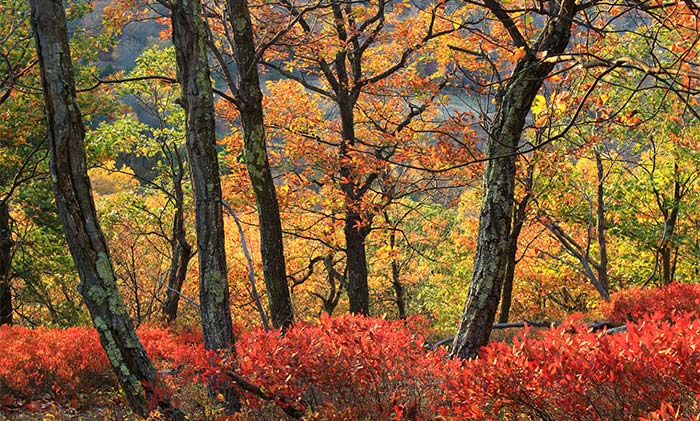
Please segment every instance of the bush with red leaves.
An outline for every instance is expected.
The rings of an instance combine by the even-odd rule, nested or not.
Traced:
[[[657,313],[669,316],[676,313],[689,312],[698,312],[700,308],[700,284],[689,284],[674,283],[660,288],[642,288],[636,287],[620,291],[612,294],[610,302],[602,305],[601,308],[605,318],[610,321],[618,324],[627,321],[634,321],[646,316]]]
[[[349,315],[333,318],[323,317],[318,324],[298,323],[281,336],[278,331],[255,330],[241,334],[236,344],[236,360],[223,363],[204,351],[198,331],[175,332],[150,326],[138,330],[145,347],[159,370],[171,369],[170,386],[180,387],[199,382],[217,372],[226,380],[225,373],[233,371],[267,397],[278,396],[277,404],[304,408],[308,419],[338,420],[367,419],[531,419],[560,420],[688,419],[700,411],[700,322],[693,313],[674,311],[669,315],[659,312],[646,316],[641,313],[626,325],[629,331],[612,335],[589,331],[580,317],[573,317],[560,326],[534,334],[526,330],[509,344],[496,341],[483,349],[478,359],[468,361],[450,360],[445,350],[429,351],[423,345],[429,328],[424,320],[393,321]],[[27,400],[48,393],[58,399],[70,399],[78,393],[89,394],[95,387],[116,385],[93,330],[85,328],[62,329],[2,327],[0,331],[0,397]],[[253,411],[268,408],[258,396],[244,392],[245,401]],[[669,289],[657,292],[661,297],[671,293]],[[630,313],[632,302],[623,310]]]

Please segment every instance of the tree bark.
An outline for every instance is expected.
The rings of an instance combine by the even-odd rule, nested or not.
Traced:
[[[343,286],[344,280],[341,274],[340,274],[334,269],[333,254],[330,253],[324,257],[324,265],[327,275],[326,279],[329,286],[329,292],[327,296],[325,296],[318,294],[316,295],[322,300],[323,310],[329,316],[331,316],[336,308],[340,298]],[[336,280],[340,283],[339,288],[336,283]]]
[[[349,309],[351,313],[369,315],[368,267],[366,253],[365,240],[370,231],[371,221],[364,220],[360,212],[362,196],[364,192],[360,191],[362,187],[354,179],[349,151],[355,144],[355,138],[354,105],[357,99],[355,94],[340,90],[337,102],[339,106],[342,126],[342,140],[340,148],[340,156],[341,164],[339,172],[341,177],[341,188],[344,194],[344,209],[345,213],[344,232],[346,243],[346,258],[347,290],[349,301]],[[341,86],[347,86],[347,75],[336,66],[340,73]],[[344,64],[344,58],[340,61]]]
[[[663,237],[659,251],[661,258],[661,279],[662,285],[669,285],[673,280],[674,266],[672,262],[672,251],[676,226],[680,209],[680,203],[684,195],[681,190],[681,182],[677,179],[678,169],[678,164],[674,162],[674,172],[676,176],[674,180],[674,190],[672,202],[669,210],[666,206],[660,204],[661,210],[664,217],[664,232]]]
[[[13,320],[13,308],[12,301],[11,280],[12,272],[11,268],[12,252],[13,243],[11,233],[9,210],[9,206],[6,200],[0,202],[0,325],[7,324],[12,326]]]
[[[392,258],[390,266],[391,280],[395,295],[395,301],[397,308],[398,315],[400,319],[406,319],[407,315],[406,309],[405,292],[400,276],[400,265],[396,258]],[[395,226],[392,226],[392,229],[389,235],[389,245],[392,250],[396,247],[396,233]],[[388,212],[384,211],[384,216],[385,222],[390,225],[391,225],[391,221]]]
[[[137,414],[147,417],[154,404],[170,419],[184,419],[182,413],[170,404],[167,397],[162,394],[157,374],[138,338],[117,287],[115,274],[105,239],[97,220],[90,183],[87,175],[84,139],[85,133],[76,98],[76,92],[68,41],[65,11],[61,0],[31,0],[31,19],[41,72],[47,118],[51,173],[59,216],[80,278],[79,290],[85,300],[101,342],[129,404]]]
[[[467,296],[465,307],[453,346],[451,355],[461,358],[472,358],[476,356],[480,348],[487,344],[498,305],[505,273],[514,198],[515,161],[525,121],[533,101],[543,82],[553,68],[553,64],[536,58],[536,51],[546,51],[550,54],[561,54],[568,44],[572,20],[575,10],[575,0],[560,0],[552,3],[552,12],[547,19],[544,29],[533,49],[518,61],[511,77],[503,88],[502,96],[498,101],[495,116],[490,128],[486,151],[487,162],[485,166],[483,196],[472,281]]]
[[[216,145],[215,114],[207,51],[208,31],[203,17],[201,4],[196,0],[172,0],[171,5],[173,38],[176,54],[178,79],[182,90],[182,101],[186,115],[186,143],[190,164],[190,171],[195,201],[195,213],[198,253],[200,288],[200,306],[205,349],[233,352],[234,338],[231,317],[225,251],[221,186]],[[234,388],[221,389],[230,412],[240,409],[240,400]]]
[[[184,282],[187,276],[187,272],[190,261],[194,255],[192,247],[187,240],[186,235],[186,229],[184,223],[184,195],[182,183],[185,174],[185,167],[183,159],[175,147],[174,156],[176,168],[173,180],[174,185],[175,211],[172,230],[171,248],[172,252],[171,263],[165,302],[163,304],[163,312],[166,321],[169,325],[176,320],[180,296]]]
[[[228,0],[227,5],[234,34],[235,56],[238,67],[239,82],[238,103],[242,121],[246,154],[245,160],[256,200],[260,234],[260,247],[269,306],[272,323],[275,328],[287,328],[293,321],[293,310],[289,288],[287,281],[280,214],[276,190],[271,171],[267,152],[261,91],[257,66],[256,49],[250,13],[247,0]]]
[[[501,308],[498,320],[499,323],[507,323],[512,302],[512,296],[515,268],[517,261],[518,240],[527,216],[527,207],[529,202],[532,197],[532,190],[534,179],[534,164],[528,165],[528,172],[525,184],[525,194],[514,209],[513,221],[508,240],[507,251],[506,271],[504,279],[502,296],[501,301]]]

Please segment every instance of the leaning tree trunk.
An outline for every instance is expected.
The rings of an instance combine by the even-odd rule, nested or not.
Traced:
[[[178,79],[182,89],[182,100],[186,115],[186,143],[190,164],[190,170],[195,202],[195,212],[200,284],[200,304],[205,349],[233,351],[234,338],[231,317],[225,251],[221,186],[216,145],[215,114],[207,51],[208,32],[202,13],[202,5],[196,0],[173,0],[171,4],[172,26],[172,35],[176,53]],[[234,388],[222,389],[229,411],[240,409],[240,400]]]
[[[245,160],[256,200],[260,234],[260,247],[265,281],[272,323],[275,328],[286,328],[293,322],[293,311],[286,273],[280,214],[276,191],[272,176],[267,153],[262,102],[262,95],[257,67],[256,52],[252,23],[247,0],[228,0],[227,5],[234,34],[235,56],[238,67],[239,80],[238,103],[243,126],[246,155]]]
[[[486,151],[487,162],[485,166],[483,195],[473,274],[459,328],[453,344],[451,355],[461,358],[474,358],[480,349],[487,344],[498,305],[505,273],[514,198],[515,165],[517,152],[525,121],[533,101],[543,82],[555,65],[537,58],[536,52],[547,51],[549,55],[558,55],[564,51],[569,40],[572,18],[575,11],[574,0],[562,0],[547,20],[545,28],[532,51],[518,61],[512,76],[503,88],[503,95],[498,103],[495,116],[490,128]]]
[[[76,98],[76,92],[66,26],[66,18],[62,0],[31,0],[31,15],[42,79],[48,127],[51,173],[59,216],[81,281],[78,288],[86,303],[103,347],[108,357],[127,400],[134,411],[145,418],[155,403],[169,419],[183,419],[182,414],[170,405],[167,397],[163,396],[156,372],[139,340],[117,287],[115,274],[105,239],[98,223],[90,183],[87,175],[84,140],[85,132]]]
[[[11,283],[11,269],[12,251],[13,243],[11,235],[9,208],[7,200],[3,200],[0,204],[0,325],[6,324],[11,325],[13,322],[13,313]]]

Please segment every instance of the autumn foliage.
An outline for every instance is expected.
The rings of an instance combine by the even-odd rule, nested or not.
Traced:
[[[648,289],[636,287],[622,290],[612,295],[610,303],[602,305],[603,314],[605,318],[615,323],[623,323],[628,320],[637,320],[656,312],[665,315],[684,312],[698,312],[700,308],[700,284],[691,284],[674,283],[660,288]]]
[[[152,327],[141,328],[138,332],[148,352],[171,386],[176,388],[201,382],[203,375],[233,371],[268,394],[286,397],[286,402],[266,402],[246,394],[247,412],[260,415],[290,404],[305,409],[308,419],[406,419],[415,415],[420,419],[567,419],[591,420],[646,419],[688,419],[700,409],[700,323],[693,312],[678,311],[641,314],[641,307],[632,307],[626,295],[620,295],[612,306],[619,311],[637,311],[634,321],[627,322],[627,332],[612,334],[589,331],[579,314],[556,328],[544,330],[525,329],[510,342],[494,342],[482,350],[479,359],[469,361],[449,360],[444,349],[429,350],[425,343],[429,328],[425,320],[415,317],[403,322],[357,316],[323,317],[318,324],[298,323],[282,337],[275,331],[254,330],[243,333],[237,341],[237,357],[234,363],[210,365],[201,345],[201,333],[185,329],[179,332]],[[6,355],[0,361],[0,393],[3,403],[40,398],[47,393],[59,400],[69,401],[98,387],[115,384],[94,332],[86,328],[65,329],[1,327],[0,344]],[[663,298],[672,294],[679,309],[693,307],[697,287],[674,285],[667,288],[637,291],[635,297],[650,307],[665,310]]]

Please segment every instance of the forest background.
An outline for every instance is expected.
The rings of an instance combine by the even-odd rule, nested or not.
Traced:
[[[690,2],[410,2],[406,1],[274,3],[206,2],[184,14],[205,19],[178,22],[176,11],[190,3],[125,1],[69,2],[66,8],[78,102],[82,115],[87,169],[118,292],[134,326],[202,327],[206,349],[232,347],[233,337],[217,336],[212,325],[231,316],[206,314],[209,287],[199,265],[218,259],[228,307],[238,334],[260,327],[282,329],[349,312],[394,320],[420,315],[430,327],[425,333],[436,340],[457,333],[452,356],[473,357],[488,341],[493,321],[561,321],[575,313],[587,313],[589,319],[611,316],[611,293],[632,288],[694,282],[700,270],[699,196],[700,146],[696,141],[698,9]],[[49,164],[51,128],[46,126],[40,69],[27,2],[9,0],[0,8],[0,143],[0,322],[7,325],[65,327],[98,323],[82,302],[97,299],[83,288],[56,207]],[[222,203],[215,200],[225,239],[214,253],[203,249],[201,234],[216,227],[199,221],[197,191],[216,191],[211,177],[198,177],[192,148],[203,136],[194,117],[200,80],[187,88],[188,46],[202,44],[213,87],[212,123]],[[196,42],[178,38],[188,32],[202,35]]]

